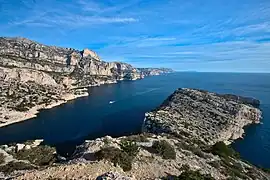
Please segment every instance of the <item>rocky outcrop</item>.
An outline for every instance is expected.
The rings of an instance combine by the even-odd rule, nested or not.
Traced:
[[[16,179],[26,180],[47,179],[53,178],[58,179],[131,179],[158,179],[173,179],[183,173],[197,179],[205,179],[201,177],[211,177],[218,180],[232,179],[249,179],[268,180],[270,177],[259,169],[247,163],[233,157],[224,158],[213,154],[207,150],[202,149],[194,139],[187,139],[180,137],[171,136],[167,134],[158,135],[152,134],[143,134],[125,137],[113,138],[108,136],[92,140],[88,140],[77,148],[73,156],[68,161],[63,164],[57,163],[54,166],[37,168],[36,170],[32,170],[16,171],[6,175],[7,178],[16,175]],[[132,163],[132,168],[127,171],[123,171],[122,166]],[[153,146],[157,142],[164,142],[159,147]],[[134,156],[133,160],[129,159],[131,154]],[[176,154],[169,158],[168,154]],[[99,159],[101,153],[104,159]],[[134,141],[136,145],[134,147]]]
[[[197,138],[208,144],[215,144],[216,142],[223,141],[233,140],[241,137],[244,132],[243,127],[249,124],[258,123],[261,117],[261,111],[253,106],[259,106],[259,101],[254,99],[232,95],[223,95],[200,90],[183,88],[175,91],[160,107],[153,111],[146,114],[144,125],[144,130],[148,132],[159,133],[164,133],[180,134],[184,133]]]
[[[60,104],[77,97],[88,95],[87,91],[79,89],[91,86],[97,86],[102,84],[115,83],[119,80],[134,80],[143,78],[146,75],[139,70],[128,64],[119,62],[104,62],[94,51],[87,49],[81,51],[70,48],[64,48],[44,45],[25,38],[8,38],[0,37],[0,123],[0,127],[15,122],[34,117],[38,109],[52,107]],[[154,68],[152,71],[156,71]]]

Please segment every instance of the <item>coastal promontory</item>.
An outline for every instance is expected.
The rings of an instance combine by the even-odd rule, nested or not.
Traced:
[[[261,111],[257,108],[260,103],[258,100],[251,98],[227,94],[221,94],[195,89],[181,88],[177,90],[165,100],[161,106],[146,114],[145,122],[143,127],[145,132],[159,133],[182,134],[187,134],[192,137],[195,137],[204,143],[212,145],[220,141],[228,142],[242,137],[244,132],[243,127],[249,124],[255,123],[259,123],[261,118]]]

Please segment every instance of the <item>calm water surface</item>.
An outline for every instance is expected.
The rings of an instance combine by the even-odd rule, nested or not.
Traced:
[[[142,80],[121,82],[117,84],[105,85],[89,89],[90,96],[77,99],[68,103],[52,109],[41,111],[37,118],[5,127],[0,129],[0,144],[18,141],[24,141],[30,139],[45,139],[46,143],[57,144],[68,141],[74,143],[78,143],[86,138],[90,139],[106,135],[117,136],[126,135],[140,132],[144,116],[144,113],[156,107],[176,89],[181,87],[198,88],[221,93],[232,93],[240,95],[254,97],[262,101],[260,107],[263,112],[263,124],[253,125],[246,128],[246,135],[243,140],[237,140],[232,146],[240,153],[242,157],[257,165],[270,168],[270,74],[250,74],[228,73],[174,73],[161,76],[148,77]],[[109,104],[111,100],[116,103]]]

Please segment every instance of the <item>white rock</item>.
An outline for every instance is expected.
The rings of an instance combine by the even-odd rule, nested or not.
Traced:
[[[16,143],[16,150],[19,151],[23,149],[24,149],[25,145],[26,144],[22,144],[18,143],[17,145]]]
[[[31,146],[29,145],[27,145],[23,148],[26,150],[32,149],[31,148]]]
[[[42,139],[39,139],[35,140],[31,146],[32,148],[35,147],[39,146],[44,140]]]

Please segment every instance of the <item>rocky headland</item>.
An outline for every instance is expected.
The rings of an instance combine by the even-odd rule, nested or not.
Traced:
[[[87,49],[82,50],[82,51],[70,48],[64,48],[44,45],[25,38],[14,38],[0,37],[0,127],[34,117],[35,117],[39,110],[53,107],[61,104],[76,98],[88,95],[87,87],[94,86],[98,86],[102,84],[115,83],[120,80],[134,80],[143,78],[149,75],[157,75],[164,73],[172,72],[172,70],[163,68],[144,68],[138,69],[126,63],[118,62],[104,62],[94,51]]]
[[[144,126],[144,131],[154,133],[186,134],[196,138],[205,143],[212,145],[220,141],[228,142],[236,139],[241,138],[244,132],[243,127],[249,124],[255,123],[259,123],[261,118],[261,111],[257,108],[261,102],[255,99],[227,94],[219,94],[200,90],[183,88],[175,91],[172,95],[167,98],[162,105],[153,111],[146,114]]]
[[[41,141],[34,141],[21,144],[2,145],[0,153],[0,170],[2,173],[2,178],[25,179],[112,179],[116,180],[133,179],[182,179],[195,180],[199,179],[203,180],[222,179],[247,179],[270,180],[270,175],[261,169],[241,159],[238,154],[229,146],[224,143],[242,136],[244,126],[252,123],[256,123],[260,121],[261,111],[258,109],[260,102],[256,99],[227,94],[220,94],[194,89],[183,89],[177,90],[162,103],[161,106],[146,114],[144,123],[142,126],[143,131],[141,134],[124,137],[114,138],[108,136],[92,140],[87,140],[81,145],[77,146],[73,154],[67,157],[60,157],[53,148],[42,144]]]

